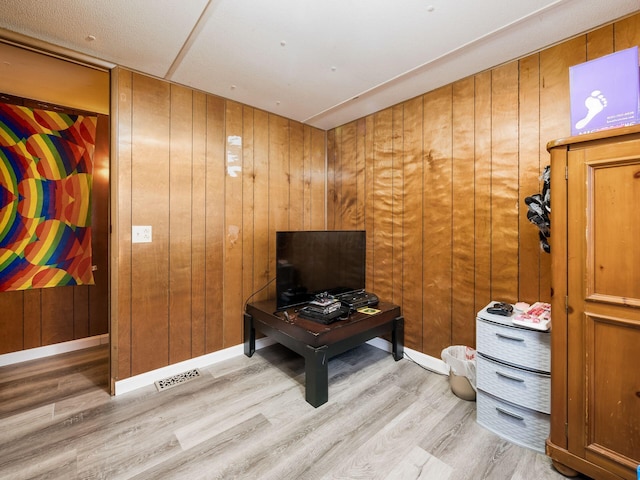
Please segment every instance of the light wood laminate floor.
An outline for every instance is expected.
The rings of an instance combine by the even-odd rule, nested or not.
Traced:
[[[107,392],[107,347],[100,347],[0,368],[0,478],[5,479],[261,479],[426,479],[443,480],[466,479],[562,479],[544,455],[510,444],[475,423],[475,403],[458,399],[450,391],[446,377],[427,371],[406,359],[396,363],[389,353],[365,344],[329,361],[329,402],[316,409],[304,401],[304,364],[302,358],[277,344],[258,351],[252,358],[240,356],[201,370],[201,377],[159,393],[153,385],[113,398]]]

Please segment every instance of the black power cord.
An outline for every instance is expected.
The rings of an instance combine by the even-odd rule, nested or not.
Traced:
[[[275,279],[275,277],[270,280],[263,286],[261,288],[254,292],[248,297],[244,303],[244,308],[242,309],[246,311],[246,307],[248,303],[255,295],[259,293],[270,285]]]

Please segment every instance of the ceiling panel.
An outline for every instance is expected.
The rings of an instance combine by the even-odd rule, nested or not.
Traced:
[[[535,51],[638,10],[639,0],[529,0],[525,1],[501,0],[322,0],[111,0],[103,3],[92,0],[3,0],[0,4],[0,28],[116,64],[199,89],[326,129],[331,128],[472,74]]]
[[[0,27],[120,65],[159,77],[164,77],[174,61],[208,3],[207,0],[110,0],[106,1],[84,0],[56,0],[52,1],[30,0],[1,0],[0,5]]]

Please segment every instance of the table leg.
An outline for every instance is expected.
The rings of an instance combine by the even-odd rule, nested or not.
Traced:
[[[404,319],[401,315],[393,320],[392,341],[392,346],[393,356],[396,361],[398,361],[402,359],[404,355]]]
[[[316,408],[328,401],[328,361],[327,354],[328,346],[324,345],[317,348],[308,346],[307,355],[305,355],[305,395],[306,401]]]
[[[251,357],[255,352],[255,328],[253,322],[253,317],[245,312],[244,315],[244,352],[246,356]]]

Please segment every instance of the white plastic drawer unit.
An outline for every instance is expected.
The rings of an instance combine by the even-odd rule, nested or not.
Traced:
[[[477,379],[477,388],[485,392],[515,404],[545,413],[550,414],[550,375],[521,369],[497,362],[479,355],[476,357]]]
[[[476,350],[487,357],[516,366],[541,372],[550,372],[550,334],[546,332],[535,331],[508,325],[506,320],[501,324],[478,317],[477,325]]]
[[[477,423],[514,443],[544,453],[544,446],[550,430],[549,415],[533,410],[515,405],[478,390],[477,395]]]
[[[512,323],[512,318],[488,313],[485,308],[477,315],[476,328],[476,342],[477,422],[488,429],[510,441],[543,453],[550,428],[550,332],[533,330]]]

